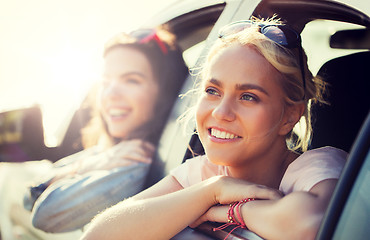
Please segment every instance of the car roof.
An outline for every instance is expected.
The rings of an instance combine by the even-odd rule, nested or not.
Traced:
[[[339,1],[317,0],[313,0],[309,1],[305,0],[267,0],[261,2],[256,9],[254,13],[255,17],[259,15],[263,17],[271,16],[275,13],[278,13],[281,18],[285,20],[298,31],[301,31],[308,22],[317,19],[324,19],[340,21],[356,24],[364,26],[370,27],[370,18],[364,13],[349,5],[349,1]]]
[[[226,2],[223,0],[201,0],[203,1],[195,0],[176,0],[171,2],[169,5],[164,6],[162,10],[161,10],[156,14],[151,17],[147,22],[144,22],[143,26],[153,27],[159,25],[177,18],[177,17],[185,15],[192,12],[212,6],[220,4],[224,4]]]
[[[335,1],[329,0],[254,0],[248,0],[249,5],[258,4],[253,14],[256,16],[263,16],[261,17],[272,16],[274,13],[278,13],[280,17],[288,21],[291,25],[295,25],[297,29],[302,29],[307,22],[316,19],[328,19],[348,22],[365,26],[370,27],[370,20],[368,16],[370,13],[370,7],[359,10],[356,7],[360,1],[346,0]],[[243,0],[178,0],[164,7],[162,11],[152,17],[148,22],[144,23],[145,26],[154,26],[168,22],[172,22],[177,20],[181,16],[183,17],[198,10],[219,5],[236,4],[236,3],[240,4],[244,2]]]
[[[307,23],[316,19],[324,19],[351,23],[356,24],[370,28],[370,7],[359,10],[353,5],[359,1],[347,0],[336,1],[326,0],[252,0],[245,1],[243,0],[178,0],[165,7],[157,14],[150,18],[150,20],[143,24],[142,27],[154,27],[161,24],[167,24],[177,36],[183,51],[194,44],[197,39],[194,39],[194,33],[191,39],[186,39],[186,36],[195,31],[199,31],[199,38],[205,38],[209,33],[223,11],[228,5],[232,5],[234,9],[238,9],[238,7],[246,9],[244,5],[248,5],[248,9],[254,9],[254,13],[243,13],[241,17],[243,19],[248,18],[252,15],[265,18],[270,17],[274,14],[278,14],[280,18],[288,23],[298,32],[302,31]],[[208,28],[203,27],[208,25]]]

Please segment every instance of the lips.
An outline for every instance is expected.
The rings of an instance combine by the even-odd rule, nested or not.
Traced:
[[[118,117],[128,114],[129,110],[128,112],[128,109],[116,108],[112,108],[108,110],[108,114],[113,117]]]
[[[239,136],[230,132],[213,128],[209,128],[208,130],[210,135],[215,138],[219,139],[230,140],[241,138],[241,136]]]
[[[129,115],[130,111],[130,109],[129,108],[121,107],[111,107],[106,110],[107,117],[108,115],[111,120],[119,120],[125,118]]]

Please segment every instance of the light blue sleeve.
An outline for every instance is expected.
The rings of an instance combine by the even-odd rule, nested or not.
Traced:
[[[63,179],[49,186],[36,202],[32,212],[32,223],[35,227],[47,232],[58,233],[63,232],[67,232],[82,228],[85,225],[98,213],[111,206],[141,191],[143,187],[150,164],[136,163],[135,164],[110,170],[98,170],[70,179]]]

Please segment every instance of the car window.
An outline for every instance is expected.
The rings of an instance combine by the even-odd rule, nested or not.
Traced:
[[[202,41],[189,48],[183,52],[183,56],[186,63],[190,68],[194,67],[204,47],[205,47],[206,41]]]
[[[370,181],[370,152],[368,152],[366,159],[361,169],[352,191],[348,199],[338,225],[334,234],[334,239],[340,240],[343,239],[367,239],[370,234],[370,230],[369,226],[370,220],[370,189],[368,185]]]
[[[320,20],[322,19],[309,22],[305,27],[301,34],[302,40],[302,45],[305,50],[308,57],[308,61],[309,67],[312,73],[316,75],[322,65],[329,60],[338,57],[361,51],[362,50],[340,49],[335,49],[330,47],[330,37],[336,32],[340,30],[359,29],[363,27],[353,24],[342,22],[327,20]]]

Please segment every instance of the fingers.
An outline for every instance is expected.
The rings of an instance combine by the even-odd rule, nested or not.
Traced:
[[[150,157],[143,156],[143,155],[137,152],[133,152],[133,153],[121,157],[121,160],[126,161],[132,161],[144,163],[149,164],[152,162],[152,158]]]
[[[144,145],[140,145],[131,149],[131,151],[127,152],[122,155],[121,156],[122,159],[135,161],[150,164],[152,161],[153,151],[147,152],[149,151],[145,149]]]
[[[219,177],[215,182],[216,186],[215,195],[216,203],[223,204],[228,204],[234,202],[240,201],[246,198],[250,198],[270,200],[275,200],[280,199],[283,195],[279,190],[256,184],[246,181],[229,177]]]
[[[248,186],[248,190],[249,194],[248,198],[262,199],[269,200],[277,200],[283,197],[283,193],[277,189],[269,188],[263,185],[258,185],[254,184]]]
[[[115,155],[118,155],[120,159],[124,160],[128,160],[146,163],[149,164],[152,162],[152,157],[154,153],[155,149],[154,145],[148,142],[144,141],[140,139],[135,139],[128,141],[124,141],[118,144],[117,147]]]
[[[151,143],[144,141],[142,141],[142,146],[145,151],[150,155],[148,156],[152,156],[156,149],[156,147]]]
[[[141,152],[144,155],[151,158],[156,149],[154,145],[152,143],[139,139],[133,139],[135,140],[125,141],[120,143],[120,150],[124,151],[126,150],[131,151],[133,150]]]

